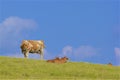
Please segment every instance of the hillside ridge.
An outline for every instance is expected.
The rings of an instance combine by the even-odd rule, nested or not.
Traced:
[[[103,65],[99,64],[95,64],[83,62],[69,62],[62,64],[48,63],[45,61],[36,60],[32,59],[17,58],[5,57],[1,56],[0,59],[0,79],[38,79],[49,80],[58,79],[63,80],[63,79],[67,80],[74,79],[90,79],[94,80],[100,79],[104,80],[109,79],[119,80],[120,78],[120,67],[116,66]]]

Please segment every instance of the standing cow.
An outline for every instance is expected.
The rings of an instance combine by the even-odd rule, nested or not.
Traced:
[[[35,53],[40,54],[41,60],[43,59],[43,54],[44,56],[43,51],[45,47],[44,42],[43,40],[23,40],[20,47],[22,52],[23,53],[25,58],[27,58],[29,53],[33,53],[34,54]]]

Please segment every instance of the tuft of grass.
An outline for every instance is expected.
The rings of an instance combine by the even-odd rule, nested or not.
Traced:
[[[69,62],[64,64],[60,64],[48,63],[45,61],[36,60],[32,59],[15,58],[4,57],[0,57],[0,79],[32,79],[49,80],[77,80],[81,79],[86,80],[104,80],[108,79],[115,80],[120,80],[120,67],[116,66],[111,66],[105,65],[95,64],[80,62]]]

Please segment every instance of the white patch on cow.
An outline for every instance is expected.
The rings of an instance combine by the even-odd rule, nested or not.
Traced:
[[[32,44],[28,42],[30,47],[34,47],[33,46]]]
[[[37,41],[38,43],[43,44],[43,42],[41,41]]]
[[[25,43],[30,43],[26,40],[24,40]]]

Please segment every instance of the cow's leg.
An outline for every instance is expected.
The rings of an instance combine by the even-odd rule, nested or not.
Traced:
[[[43,60],[43,54],[40,54],[40,59]]]
[[[27,58],[28,58],[28,53],[30,52],[24,52],[24,57]]]
[[[40,59],[43,60],[44,54],[43,53],[43,49],[41,49],[40,54]]]

